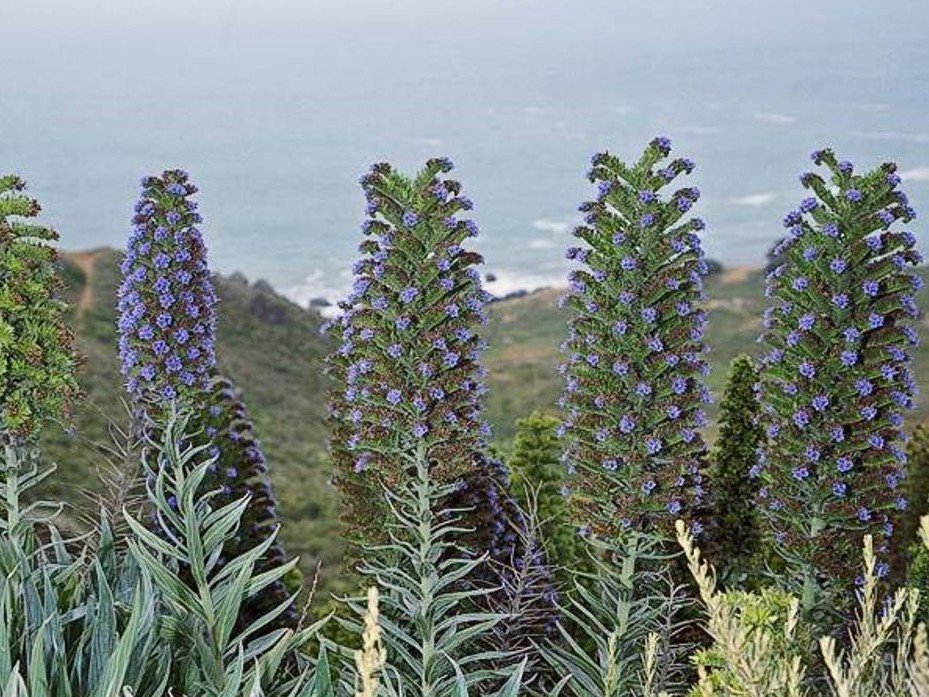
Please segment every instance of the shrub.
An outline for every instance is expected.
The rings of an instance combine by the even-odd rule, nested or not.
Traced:
[[[761,378],[762,417],[767,437],[762,461],[752,472],[762,477],[760,492],[766,523],[773,535],[777,552],[787,561],[786,588],[803,590],[803,609],[826,612],[822,594],[834,594],[838,610],[849,605],[856,572],[853,564],[855,541],[866,532],[874,534],[879,561],[877,574],[888,574],[886,559],[894,512],[907,506],[903,490],[902,410],[910,408],[915,387],[907,347],[917,341],[910,319],[918,314],[913,297],[920,280],[905,269],[919,260],[912,233],[891,231],[895,220],[909,221],[914,215],[904,194],[895,190],[900,180],[891,163],[859,176],[849,162],[839,162],[830,150],[813,152],[814,163],[827,167],[831,182],[814,173],[803,174],[800,182],[813,193],[783,220],[790,233],[777,252],[784,262],[769,275],[763,341],[767,348]]]
[[[224,503],[248,497],[249,504],[242,514],[238,529],[224,547],[223,559],[237,558],[252,548],[266,548],[255,564],[256,573],[261,573],[285,564],[287,556],[282,544],[277,540],[277,530],[280,524],[277,514],[277,505],[261,444],[256,435],[241,393],[228,378],[217,376],[211,381],[208,406],[205,412],[198,412],[192,421],[197,428],[204,428],[205,442],[202,437],[195,440],[210,444],[208,451],[215,460],[209,467],[206,488],[219,478],[222,483],[217,501]],[[246,601],[238,621],[240,627],[251,625],[255,619],[288,599],[289,593],[299,591],[302,576],[295,567],[288,576],[283,577]],[[297,621],[296,607],[291,603],[286,611],[271,624],[271,628],[294,627]],[[268,547],[265,543],[270,539],[274,540]]]
[[[686,658],[692,647],[683,637],[691,631],[690,622],[679,619],[692,605],[684,589],[675,582],[668,564],[668,556],[652,536],[630,532],[619,545],[611,541],[592,541],[587,549],[593,571],[578,574],[573,587],[561,602],[562,619],[554,639],[539,646],[542,656],[562,679],[553,695],[562,694],[574,697],[622,697],[632,694],[663,696],[667,690],[679,691],[689,680]]]
[[[71,404],[79,392],[74,373],[77,361],[72,345],[72,332],[64,323],[65,303],[59,298],[60,286],[56,250],[48,244],[58,239],[57,233],[30,221],[41,211],[38,202],[24,194],[25,182],[15,175],[0,176],[0,445],[34,442],[43,423],[51,419],[69,416]]]
[[[204,457],[205,446],[191,447],[188,434],[189,414],[165,414],[161,441],[150,443],[145,464],[151,476],[145,493],[168,539],[153,534],[141,521],[127,514],[129,528],[128,554],[120,552],[104,517],[94,549],[82,548],[79,542],[63,540],[54,525],[55,506],[24,502],[24,495],[52,471],[40,469],[35,450],[8,445],[0,458],[0,659],[0,686],[5,694],[38,697],[73,694],[107,697],[125,692],[145,697],[161,697],[166,694],[226,695],[263,694],[269,697],[305,693],[318,675],[298,649],[317,633],[319,624],[297,630],[262,631],[290,606],[287,602],[254,617],[247,627],[236,628],[241,606],[251,596],[283,577],[296,561],[258,573],[255,564],[274,539],[220,564],[222,549],[235,530],[248,501],[244,498],[216,507],[215,493],[204,495],[198,492],[212,460]],[[181,569],[188,569],[191,580],[187,585],[177,577]]]
[[[474,652],[475,642],[506,618],[503,614],[489,612],[461,612],[462,607],[470,607],[486,592],[482,590],[460,590],[460,582],[470,577],[487,558],[470,559],[458,553],[455,538],[458,534],[461,511],[451,511],[443,506],[456,485],[436,484],[428,456],[429,444],[424,440],[404,458],[408,479],[399,490],[387,492],[389,542],[380,546],[365,548],[359,572],[382,588],[379,607],[383,640],[389,663],[380,675],[389,694],[414,694],[426,697],[449,697],[467,692],[477,686],[485,688],[489,681],[502,677],[511,684],[500,689],[514,694],[521,680],[523,665],[512,666],[501,674],[484,668],[487,663],[508,659],[507,655],[498,651]],[[365,598],[347,599],[357,618],[342,619],[348,630],[358,633],[364,628],[358,619],[365,614]]]
[[[702,465],[705,447],[697,429],[706,423],[701,403],[710,399],[700,377],[707,369],[703,339],[704,313],[698,309],[706,266],[697,232],[705,226],[700,218],[683,218],[700,194],[695,187],[680,188],[665,200],[660,192],[681,173],[693,171],[694,164],[685,158],[663,163],[671,151],[667,138],[655,138],[635,165],[627,166],[609,153],[594,155],[589,179],[598,184],[598,198],[579,207],[587,221],[573,232],[590,246],[569,248],[567,256],[582,265],[571,273],[567,303],[570,312],[568,338],[563,347],[565,386],[561,404],[568,414],[563,427],[566,463],[576,475],[571,484],[574,516],[595,534],[617,536],[630,529],[655,529],[670,537],[673,519],[688,514],[704,500]]]
[[[929,693],[929,645],[924,624],[916,628],[915,615],[919,600],[918,590],[902,588],[890,597],[882,598],[877,559],[870,534],[864,537],[864,565],[858,597],[858,621],[849,629],[847,650],[838,650],[835,636],[823,636],[818,642],[821,671],[812,669],[816,655],[807,648],[816,628],[803,621],[800,598],[770,588],[754,595],[741,592],[717,593],[713,570],[702,560],[692,537],[679,522],[678,535],[707,612],[706,628],[714,642],[712,648],[694,655],[700,678],[690,697],[749,694],[761,697],[801,696],[827,694],[851,697],[921,697]],[[923,544],[929,545],[929,516],[921,521]]]

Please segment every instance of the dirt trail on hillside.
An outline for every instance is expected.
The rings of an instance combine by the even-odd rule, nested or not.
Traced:
[[[93,286],[93,282],[94,266],[99,253],[95,251],[69,253],[66,255],[69,260],[73,262],[84,272],[85,278],[85,282],[76,303],[77,316],[80,317],[84,312],[92,307],[94,301]]]

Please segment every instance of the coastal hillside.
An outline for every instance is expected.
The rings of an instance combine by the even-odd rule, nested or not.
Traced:
[[[268,460],[283,521],[282,538],[289,553],[301,555],[303,573],[310,579],[319,563],[326,588],[331,588],[338,571],[337,494],[328,484],[325,423],[325,391],[322,367],[330,342],[318,332],[323,321],[316,311],[303,309],[276,293],[268,284],[235,275],[216,278],[218,305],[218,352],[221,370],[241,388]],[[119,252],[104,249],[64,255],[64,268],[77,346],[85,358],[79,377],[86,396],[76,411],[75,435],[70,438],[60,431],[46,434],[44,456],[60,464],[57,474],[49,480],[45,494],[69,501],[68,517],[73,520],[95,509],[89,494],[101,492],[97,471],[106,471],[107,459],[114,460],[112,441],[128,423],[116,361],[116,290],[119,280]],[[547,289],[493,303],[486,333],[490,347],[484,358],[489,372],[488,412],[499,446],[505,453],[515,431],[515,421],[537,408],[553,413],[561,384],[556,368],[565,331],[565,313],[556,307],[561,291]],[[760,270],[736,269],[714,275],[707,281],[710,315],[708,338],[712,371],[708,382],[719,397],[729,362],[737,353],[757,354],[763,302],[763,282]],[[925,340],[916,355],[916,370],[922,393],[911,423],[929,418],[929,351],[926,340],[929,325],[924,317],[919,326]]]

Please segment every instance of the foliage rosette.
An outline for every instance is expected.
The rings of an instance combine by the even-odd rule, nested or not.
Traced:
[[[595,154],[588,178],[598,186],[597,198],[580,206],[586,222],[573,233],[589,246],[568,248],[567,257],[580,265],[571,273],[565,302],[570,312],[568,337],[562,348],[566,359],[560,369],[566,380],[560,404],[568,415],[560,431],[565,441],[564,458],[573,477],[571,498],[575,517],[595,534],[617,536],[632,526],[657,529],[668,535],[673,534],[673,521],[698,507],[704,499],[702,465],[706,447],[697,429],[706,424],[702,404],[711,399],[701,377],[706,374],[702,281],[707,269],[698,232],[706,227],[700,218],[686,216],[700,195],[696,187],[677,188],[669,197],[662,191],[681,174],[691,172],[695,165],[686,157],[668,161],[671,142],[661,136],[652,141],[636,164],[628,166],[609,153]]]
[[[58,253],[50,244],[58,239],[57,233],[31,221],[40,214],[40,203],[25,194],[25,181],[14,175],[0,176],[0,443],[19,444],[36,439],[43,422],[61,417],[69,418],[71,404],[80,392],[74,374],[77,361],[71,332],[63,320],[66,306],[59,296]]]
[[[125,256],[121,263],[122,281],[118,290],[119,356],[127,390],[137,402],[181,399],[201,402],[215,366],[215,295],[206,256],[206,247],[197,225],[202,222],[197,203],[189,198],[198,191],[184,171],[170,170],[157,177],[151,176],[141,179],[141,196],[136,205]]]
[[[335,481],[342,491],[349,538],[374,541],[384,535],[383,487],[395,490],[409,479],[403,455],[424,444],[431,474],[438,485],[461,482],[486,448],[490,431],[481,414],[485,372],[480,362],[485,343],[474,330],[487,319],[485,303],[489,299],[475,267],[483,261],[480,255],[461,246],[478,232],[475,223],[458,215],[472,208],[471,201],[460,194],[460,183],[444,176],[453,167],[447,159],[432,159],[413,180],[393,170],[388,164],[377,164],[360,180],[367,200],[367,218],[362,227],[361,257],[354,265],[355,282],[350,296],[340,304],[343,313],[328,329],[342,338],[339,347],[328,359],[330,440]]]
[[[916,389],[908,351],[919,340],[912,321],[919,315],[914,298],[922,282],[907,269],[920,262],[913,233],[891,229],[897,221],[909,222],[915,215],[904,193],[896,189],[901,179],[889,162],[863,175],[856,174],[852,163],[838,160],[829,149],[814,152],[811,160],[827,169],[827,176],[807,172],[799,179],[812,194],[783,220],[789,233],[776,252],[782,263],[767,275],[766,294],[769,298],[761,340],[765,347],[761,380],[762,421],[767,432],[762,457],[752,474],[761,477],[760,502],[778,549],[795,571],[803,568],[806,578],[824,577],[851,584],[857,547],[863,534],[873,534],[878,553],[886,557],[894,513],[906,508],[903,412],[912,407]],[[889,570],[885,560],[876,569],[883,577]]]

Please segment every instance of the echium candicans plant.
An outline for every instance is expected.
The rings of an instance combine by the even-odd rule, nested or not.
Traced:
[[[201,404],[216,364],[214,307],[217,302],[206,257],[206,248],[198,224],[202,222],[197,203],[189,199],[197,190],[183,170],[169,170],[160,177],[150,176],[141,179],[141,194],[136,206],[125,255],[121,263],[123,280],[118,290],[119,356],[127,390],[137,403],[150,402],[146,409],[155,409],[155,404],[174,400]]]
[[[567,257],[580,265],[571,274],[566,304],[570,311],[568,337],[563,346],[565,387],[560,404],[568,415],[561,430],[565,443],[564,458],[573,477],[571,498],[575,517],[596,535],[617,537],[630,528],[654,530],[671,539],[675,519],[690,515],[705,499],[702,464],[706,446],[697,430],[706,424],[702,404],[711,399],[701,377],[706,374],[702,280],[707,270],[698,232],[706,227],[701,219],[686,215],[700,195],[697,187],[683,187],[668,195],[663,190],[682,173],[691,173],[695,164],[684,158],[667,161],[671,148],[668,138],[654,138],[638,161],[629,167],[608,152],[594,155],[588,178],[597,185],[597,198],[580,206],[586,222],[573,232],[588,246],[568,248]]]
[[[72,333],[64,323],[65,303],[59,296],[61,288],[58,272],[58,255],[51,243],[58,239],[57,233],[31,221],[41,212],[39,203],[24,193],[25,181],[14,175],[0,176],[0,445],[17,446],[35,441],[44,421],[69,416],[71,404],[79,391],[74,373],[77,360],[73,347]]]
[[[256,438],[243,401],[229,380],[217,375],[215,345],[215,295],[202,234],[197,227],[202,221],[197,203],[189,199],[197,190],[184,171],[170,170],[157,177],[144,177],[122,268],[123,280],[118,291],[119,354],[122,374],[149,439],[157,439],[166,415],[179,404],[191,412],[193,430],[187,437],[190,446],[203,446],[213,461],[202,484],[203,493],[219,490],[216,499],[222,506],[249,494],[252,498],[235,536],[224,545],[225,559],[232,559],[262,544],[272,535],[277,522],[274,499],[260,442]],[[241,624],[288,598],[282,582],[276,582],[248,601],[242,609]],[[270,544],[259,561],[259,569],[282,563],[285,555],[279,543]],[[295,613],[291,607],[270,628],[294,623]]]
[[[393,170],[388,164],[376,164],[360,179],[367,201],[367,218],[362,227],[361,258],[354,264],[355,284],[348,298],[339,304],[343,312],[328,328],[341,342],[328,360],[330,442],[336,483],[342,491],[347,537],[356,543],[383,540],[388,513],[384,503],[384,488],[396,491],[410,480],[406,455],[424,443],[430,474],[438,486],[462,482],[471,470],[485,462],[489,428],[482,416],[482,395],[485,390],[481,354],[486,344],[475,329],[486,320],[486,294],[475,266],[483,262],[480,255],[461,246],[478,232],[475,223],[458,215],[473,208],[470,200],[461,194],[459,183],[443,176],[453,168],[447,158],[430,160],[413,180]]]
[[[766,429],[766,443],[753,474],[761,476],[761,506],[780,555],[786,559],[789,579],[802,584],[807,608],[820,591],[846,591],[855,581],[857,549],[863,534],[873,534],[879,559],[878,574],[887,575],[888,542],[893,532],[892,516],[906,506],[903,412],[912,407],[916,388],[908,352],[918,339],[912,320],[919,314],[914,297],[922,282],[907,269],[920,261],[912,232],[892,230],[896,222],[908,222],[916,216],[904,193],[896,189],[901,180],[890,162],[862,175],[827,149],[813,152],[812,161],[828,170],[825,176],[805,172],[799,180],[812,194],[783,219],[789,234],[778,251],[783,263],[768,275],[766,294],[769,298],[761,340],[766,350],[761,378],[762,420]]]

